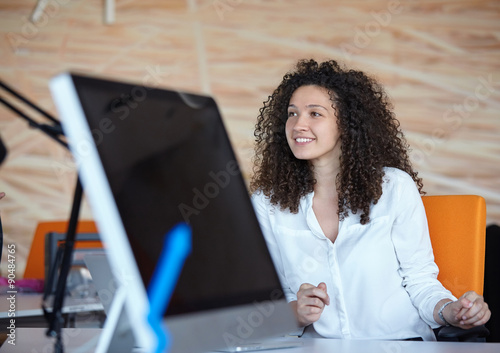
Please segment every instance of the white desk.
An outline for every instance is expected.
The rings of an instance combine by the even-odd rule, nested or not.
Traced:
[[[7,335],[7,339],[0,348],[0,352],[5,353],[21,353],[38,352],[42,353],[54,351],[54,338],[45,336],[46,328],[16,328],[15,345],[9,343],[10,338]],[[101,329],[82,328],[65,328],[62,335],[65,353],[87,353],[94,352]]]
[[[0,300],[0,332],[5,332],[10,325],[11,319],[15,319],[15,324],[16,328],[40,328],[47,327],[47,322],[42,309],[42,294],[37,294],[17,293],[15,297],[15,306],[11,307],[9,296],[2,294]],[[67,297],[64,302],[62,313],[64,316],[66,327],[85,327],[96,328],[101,327],[104,320],[103,310],[103,306],[100,301],[96,298],[91,297],[87,298],[75,298]],[[50,307],[46,309],[50,312]]]
[[[39,316],[43,316],[42,303],[43,295],[38,293],[29,294],[20,292],[20,293],[15,294],[15,314],[16,318],[22,317]],[[64,314],[93,311],[103,311],[103,306],[98,299],[93,297],[85,298],[79,298],[65,297],[62,313]],[[9,295],[2,293],[0,296],[0,319],[4,319],[8,318],[8,311],[10,306]]]
[[[303,339],[304,346],[297,348],[281,349],[265,351],[271,353],[500,353],[500,343],[472,343],[438,342],[394,341],[370,341],[323,339]],[[16,346],[10,345],[7,340],[0,349],[0,353],[52,352],[53,340],[45,336],[45,329],[35,328],[18,328],[16,334]],[[66,353],[93,353],[95,348],[100,329],[65,328],[63,332],[63,339]]]
[[[349,353],[500,353],[500,344],[484,343],[437,342],[399,341],[376,341],[372,340],[368,341],[354,340],[318,339],[309,339],[305,347],[286,350],[274,350],[275,353]]]

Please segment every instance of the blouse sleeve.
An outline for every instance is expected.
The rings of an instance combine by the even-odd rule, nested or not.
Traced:
[[[434,319],[433,315],[435,306],[439,301],[445,298],[456,299],[437,279],[439,270],[434,260],[425,211],[421,197],[410,175],[405,174],[397,179],[397,194],[400,200],[395,200],[395,205],[398,209],[392,229],[392,239],[399,262],[399,271],[403,281],[403,285],[408,293],[414,306],[418,309],[421,318],[432,328],[436,328],[440,326]]]
[[[251,200],[263,234],[269,251],[282,286],[286,298],[288,302],[296,300],[296,294],[292,292],[284,274],[283,265],[280,252],[271,224],[269,206],[270,208],[269,202],[265,195],[259,192],[255,192],[252,196]]]

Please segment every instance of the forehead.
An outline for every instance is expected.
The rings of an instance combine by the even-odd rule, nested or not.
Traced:
[[[320,86],[312,85],[305,85],[299,87],[295,90],[290,98],[289,104],[293,105],[302,104],[321,104],[319,103],[328,104],[329,107],[333,103],[330,95],[328,89]]]

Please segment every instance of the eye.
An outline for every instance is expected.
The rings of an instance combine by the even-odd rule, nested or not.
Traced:
[[[293,117],[297,115],[296,112],[292,111],[289,111],[288,113],[288,117]]]
[[[315,111],[312,111],[311,114],[311,116],[316,117],[318,117],[323,116],[321,114]]]

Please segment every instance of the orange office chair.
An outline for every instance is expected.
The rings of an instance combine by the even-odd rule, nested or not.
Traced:
[[[67,231],[68,221],[49,221],[45,222],[40,222],[37,226],[28,257],[23,278],[36,279],[45,279],[45,238],[47,234],[53,232],[64,233]],[[94,221],[83,220],[78,222],[76,233],[97,233],[98,231]],[[75,241],[75,249],[86,247],[95,248],[102,248],[102,245],[100,241],[89,241],[83,242]]]
[[[473,290],[482,296],[483,292],[484,278],[486,231],[486,207],[484,198],[476,195],[441,195],[437,196],[423,196],[422,198],[426,212],[431,240],[435,257],[435,261],[439,268],[438,280],[458,298],[467,291]],[[489,332],[483,325],[476,330],[463,330],[453,327],[446,327],[438,331],[438,340],[457,340],[461,341],[474,340],[479,337],[485,337]]]

